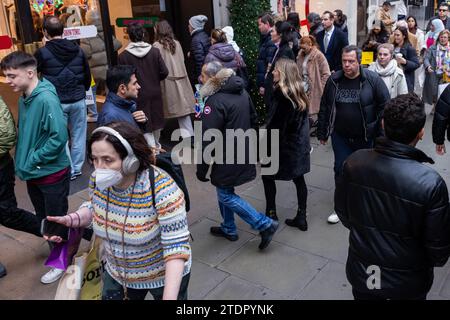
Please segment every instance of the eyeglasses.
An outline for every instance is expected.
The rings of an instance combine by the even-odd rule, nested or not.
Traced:
[[[444,12],[448,11],[448,9],[439,9],[439,12]]]

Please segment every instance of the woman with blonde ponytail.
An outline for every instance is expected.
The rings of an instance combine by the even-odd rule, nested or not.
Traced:
[[[307,231],[306,213],[307,191],[304,175],[310,171],[310,151],[308,111],[309,107],[308,99],[303,89],[302,82],[296,63],[292,60],[283,58],[277,61],[273,70],[274,88],[274,94],[270,110],[272,111],[267,123],[268,135],[270,138],[272,130],[278,130],[279,134],[279,140],[274,142],[269,141],[269,143],[274,143],[274,146],[269,146],[268,150],[272,150],[271,147],[279,148],[279,168],[276,174],[262,176],[264,186],[266,201],[266,215],[274,219],[278,220],[275,203],[276,191],[275,180],[293,181],[296,186],[297,191],[298,207],[297,216],[293,219],[286,219],[285,223],[291,226],[296,227],[303,231]]]

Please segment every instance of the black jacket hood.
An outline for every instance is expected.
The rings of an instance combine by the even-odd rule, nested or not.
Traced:
[[[64,64],[67,64],[74,59],[77,55],[79,51],[79,46],[72,42],[66,39],[55,39],[48,41],[45,45],[52,54],[60,61]]]

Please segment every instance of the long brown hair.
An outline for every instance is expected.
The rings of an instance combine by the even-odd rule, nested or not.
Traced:
[[[217,43],[227,43],[227,38],[225,32],[221,29],[213,29],[211,32],[211,39],[212,39]]]
[[[297,65],[295,61],[288,59],[282,58],[277,61],[275,65],[275,70],[279,71],[280,77],[280,81],[275,85],[280,89],[284,96],[292,102],[295,108],[299,109],[301,111],[305,111],[309,106],[309,102],[307,97],[301,84],[302,82],[299,71]]]
[[[155,40],[162,44],[164,49],[168,50],[173,55],[175,54],[176,50],[176,45],[173,30],[169,23],[165,20],[161,20],[163,21],[158,22],[155,27]]]

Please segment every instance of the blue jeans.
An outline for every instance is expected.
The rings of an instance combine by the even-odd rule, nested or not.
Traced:
[[[254,229],[254,230],[261,231],[265,230],[271,226],[273,220],[261,213],[257,211],[247,202],[234,193],[234,187],[222,188],[216,187],[220,212],[224,221],[221,224],[221,228],[226,234],[233,235],[237,235],[237,230],[234,219],[234,212]]]
[[[86,147],[86,135],[87,129],[86,108],[86,104],[84,99],[83,99],[76,102],[67,104],[61,104],[64,114],[65,119],[67,122],[70,129],[71,137],[71,150],[70,154],[71,162],[71,172],[72,174],[81,172],[82,167],[85,159]]]
[[[360,149],[365,149],[373,147],[373,140],[365,141],[364,139],[350,138],[344,137],[335,132],[333,132],[331,136],[332,146],[334,154],[335,160],[334,165],[335,181],[337,176],[341,174],[343,167],[344,161],[354,152]]]
[[[94,104],[87,105],[88,115],[93,118],[96,119],[98,118],[98,115],[96,101],[96,97],[97,85],[93,86],[95,87],[92,87],[93,98],[94,100]]]

